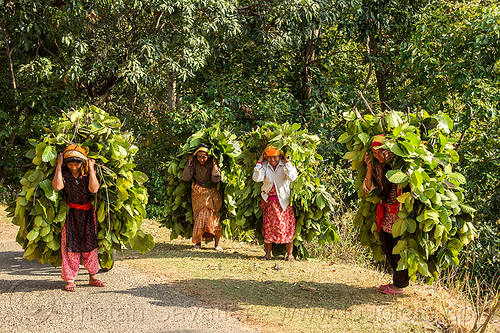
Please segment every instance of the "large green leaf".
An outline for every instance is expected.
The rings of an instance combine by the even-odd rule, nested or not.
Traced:
[[[458,173],[451,173],[448,175],[448,179],[452,182],[458,184],[464,184],[466,183],[466,179],[465,178],[462,174]]]
[[[142,172],[138,171],[134,171],[133,174],[134,180],[135,180],[140,184],[142,184],[148,181],[148,177]]]
[[[392,128],[393,128],[397,127],[403,124],[403,122],[400,116],[395,112],[392,111],[387,114],[386,113],[384,120],[385,118],[386,123]]]
[[[391,182],[397,184],[402,184],[407,182],[409,178],[408,177],[407,175],[400,170],[389,170],[386,175],[387,179]]]
[[[58,191],[55,191],[52,186],[52,181],[49,179],[45,179],[44,181],[40,182],[40,186],[43,190],[45,194],[46,197],[50,200],[56,202],[56,201],[58,197]]]
[[[56,147],[52,146],[47,146],[44,150],[43,154],[42,155],[42,161],[44,162],[48,162],[56,158],[57,156]]]
[[[36,229],[32,229],[28,234],[27,237],[28,240],[32,241],[36,239],[39,235],[39,233],[40,229],[34,228]]]
[[[406,240],[399,240],[396,245],[397,246],[394,246],[392,253],[395,254],[399,254],[406,248],[407,244]]]

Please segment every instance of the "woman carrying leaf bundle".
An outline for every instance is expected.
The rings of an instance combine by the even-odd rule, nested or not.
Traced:
[[[95,210],[91,203],[91,193],[97,193],[99,185],[94,168],[95,161],[88,158],[86,149],[76,145],[70,145],[59,155],[53,180],[52,187],[58,191],[64,189],[63,195],[70,208],[61,234],[62,272],[62,279],[67,283],[65,287],[66,291],[76,291],[75,278],[79,271],[80,259],[89,273],[89,285],[100,287],[107,286],[105,282],[95,278],[95,274],[99,271],[99,265],[97,247],[97,222]]]
[[[386,178],[387,171],[392,170],[389,161],[396,157],[390,150],[381,148],[384,144],[386,136],[378,135],[372,139],[371,149],[376,161],[373,161],[367,152],[364,159],[367,165],[367,171],[366,176],[363,182],[363,188],[366,195],[370,194],[376,188],[380,189],[378,196],[381,199],[377,205],[377,227],[382,245],[382,248],[393,271],[393,284],[381,285],[378,289],[378,291],[385,294],[403,294],[403,288],[408,287],[409,281],[408,270],[397,270],[400,255],[393,254],[393,249],[400,237],[393,237],[392,232],[392,227],[398,218],[399,203],[397,199],[399,192],[397,184],[392,183]]]
[[[265,259],[271,259],[272,243],[286,244],[287,260],[293,261],[293,240],[296,222],[293,208],[290,204],[290,183],[297,178],[297,170],[286,156],[281,156],[281,152],[274,147],[268,146],[258,160],[253,173],[253,180],[256,182],[263,182],[261,190],[261,207],[263,211],[263,220],[262,233],[264,237],[265,249]]]
[[[214,186],[221,181],[221,173],[216,160],[213,156],[209,156],[209,146],[205,144],[201,144],[189,158],[182,173],[182,179],[187,182],[192,181],[192,188],[191,195],[194,223],[192,239],[195,249],[200,249],[202,240],[215,240],[215,250],[219,252],[223,250],[219,245],[219,241],[221,236],[221,228],[219,212],[222,205],[222,199],[221,195]]]

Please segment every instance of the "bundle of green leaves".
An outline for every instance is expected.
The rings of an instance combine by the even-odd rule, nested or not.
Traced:
[[[223,234],[226,238],[231,236],[231,221],[236,214],[236,208],[234,194],[234,186],[239,173],[235,158],[240,154],[240,145],[234,134],[220,129],[220,122],[212,127],[200,130],[188,138],[186,142],[177,155],[167,162],[167,187],[166,185],[167,198],[164,208],[163,215],[160,221],[161,225],[166,227],[172,230],[169,238],[174,239],[180,235],[185,238],[192,238],[193,222],[194,224],[191,200],[191,183],[184,182],[181,176],[188,159],[195,151],[202,142],[210,145],[209,155],[214,156],[221,171],[221,182],[216,184],[216,188],[223,195],[224,204],[219,213],[221,217],[221,221],[223,229]]]
[[[291,161],[297,169],[298,177],[291,185],[291,203],[294,207],[296,220],[296,227],[294,239],[295,255],[302,258],[308,258],[308,253],[303,243],[317,239],[320,244],[333,242],[339,239],[334,227],[330,222],[330,213],[334,208],[334,201],[318,176],[317,167],[322,158],[316,151],[317,146],[320,140],[317,136],[308,134],[306,130],[300,130],[300,124],[291,125],[287,123],[280,125],[273,123],[269,123],[254,131],[248,133],[244,138],[243,151],[239,157],[243,167],[236,193],[238,210],[236,225],[243,235],[256,238],[263,244],[262,227],[262,211],[260,205],[262,183],[257,183],[252,180],[252,176],[257,160],[268,144],[282,151]],[[285,250],[283,246],[273,246],[273,254],[283,254]]]
[[[141,231],[141,224],[145,216],[145,208],[148,198],[147,190],[142,185],[149,179],[143,172],[134,171],[135,165],[132,160],[139,149],[133,144],[132,134],[121,132],[121,123],[119,119],[111,116],[97,107],[91,106],[64,114],[39,140],[30,139],[33,148],[26,153],[26,157],[32,161],[33,169],[28,171],[21,180],[22,191],[16,201],[11,204],[8,209],[15,225],[20,226],[16,241],[25,249],[24,257],[30,260],[36,259],[42,263],[48,262],[57,267],[61,262],[60,240],[61,234],[69,208],[60,191],[55,191],[52,187],[52,181],[58,156],[68,144],[79,144],[88,148],[88,157],[96,161],[95,167],[100,187],[92,201],[97,213],[99,257],[103,268],[110,268],[112,264],[111,255],[114,249],[119,251],[129,243],[132,248],[143,253],[155,247],[152,236]]]
[[[392,252],[401,256],[397,270],[408,269],[410,277],[414,280],[419,272],[429,284],[438,278],[440,271],[452,264],[459,265],[458,256],[462,248],[477,237],[476,230],[472,224],[474,209],[464,204],[463,190],[460,186],[466,183],[464,176],[453,171],[452,165],[460,160],[450,137],[453,126],[451,119],[445,114],[430,115],[425,112],[405,115],[392,111],[381,115],[368,114],[363,116],[356,112],[346,115],[346,132],[339,137],[338,142],[345,143],[348,150],[344,158],[352,161],[352,168],[357,171],[357,186],[360,206],[353,222],[360,228],[360,239],[362,244],[371,247],[375,261],[384,259],[376,222],[376,208],[379,198],[376,191],[365,197],[362,183],[366,174],[365,153],[371,154],[370,146],[373,135],[384,134],[386,139],[382,149],[389,149],[397,156],[390,162],[393,168],[385,174],[389,181],[398,185],[403,191],[398,200],[400,204],[399,219],[393,225],[392,232],[394,237],[401,237]]]

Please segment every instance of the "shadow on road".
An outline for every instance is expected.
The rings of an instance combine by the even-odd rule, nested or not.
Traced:
[[[23,251],[5,251],[0,253],[0,275],[7,276],[23,276],[23,278],[17,279],[4,279],[0,280],[0,293],[9,293],[18,292],[37,291],[55,289],[61,289],[63,285],[61,281],[54,281],[54,277],[58,277],[60,274],[60,269],[51,266],[47,264],[43,265],[36,261],[29,261],[23,257]],[[47,280],[41,279],[32,279],[24,278],[24,276],[34,276],[41,277],[46,276]]]
[[[225,294],[225,299],[229,298],[236,302],[260,306],[281,307],[291,309],[300,309],[310,306],[327,310],[340,310],[344,311],[354,306],[370,304],[378,307],[394,303],[394,298],[390,298],[377,292],[373,287],[363,287],[340,283],[301,281],[290,282],[273,280],[263,281],[248,279],[237,279],[221,278],[219,279],[195,279],[175,281],[168,284],[177,290],[186,290],[194,289],[189,285],[209,286],[209,290],[204,291],[208,294],[218,291]],[[404,295],[398,297],[408,297]]]
[[[0,253],[0,274],[11,275],[50,276],[60,273],[60,269],[54,267],[48,264],[42,265],[37,260],[30,261],[24,258],[23,257],[23,251],[4,251]]]
[[[209,289],[198,293],[205,293],[208,298],[217,291],[225,294],[224,300],[231,299],[231,304],[241,303],[262,306],[280,307],[290,309],[301,309],[308,307],[306,303],[313,304],[317,308],[328,310],[340,310],[344,311],[354,306],[369,304],[376,306],[383,306],[394,302],[393,299],[379,293],[372,287],[366,288],[339,283],[319,283],[299,281],[293,283],[281,281],[264,281],[220,278],[222,279],[195,279],[180,281],[174,281],[166,285],[152,284],[121,291],[105,291],[108,292],[128,294],[132,296],[150,298],[150,303],[159,306],[171,306],[172,288],[178,290],[193,290],[193,285],[205,286],[210,285]],[[228,302],[221,302],[217,307],[230,312],[242,309],[236,305],[221,305]],[[204,307],[215,307],[205,303]]]
[[[254,256],[243,253],[240,253],[231,249],[227,249],[223,252],[218,252],[213,249],[213,244],[209,247],[198,250],[193,250],[191,245],[186,245],[162,243],[156,243],[154,249],[143,255],[129,249],[117,254],[122,257],[128,257],[125,259],[136,258],[191,258],[195,257],[202,258],[210,258],[227,259],[234,258],[249,259],[253,257],[260,256],[258,255]],[[116,261],[125,260],[118,257]],[[265,255],[263,250],[260,255],[261,256]]]

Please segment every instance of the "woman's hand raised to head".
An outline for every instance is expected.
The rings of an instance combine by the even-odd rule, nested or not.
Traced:
[[[289,158],[285,155],[283,155],[283,158],[286,163],[290,162],[291,161],[290,158]]]
[[[94,159],[90,159],[89,157],[88,162],[89,169],[90,171],[94,170],[95,162],[95,160]]]
[[[266,154],[262,153],[259,158],[257,162],[260,163],[262,163],[265,157],[265,155]]]
[[[364,160],[367,165],[367,166],[371,166],[371,158],[368,152],[366,152],[365,155]]]
[[[190,155],[186,164],[189,166],[191,166],[193,161],[193,155]]]
[[[212,160],[213,170],[218,170],[219,168],[216,160],[215,157],[212,157]]]
[[[57,160],[57,164],[56,166],[57,168],[61,168],[63,164],[64,160],[64,154],[62,153],[60,153]]]

